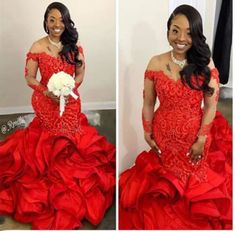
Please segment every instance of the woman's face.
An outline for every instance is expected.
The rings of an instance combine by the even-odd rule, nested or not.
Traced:
[[[191,48],[192,44],[192,39],[191,37],[189,23],[187,18],[183,15],[176,15],[172,20],[168,34],[168,38],[169,42],[173,49],[174,53],[179,55],[183,55],[185,56],[187,51]]]
[[[49,35],[53,37],[60,37],[64,31],[65,29],[65,27],[63,21],[62,16],[59,10],[55,9],[52,9],[48,14],[47,20],[46,23],[47,27],[49,31]]]

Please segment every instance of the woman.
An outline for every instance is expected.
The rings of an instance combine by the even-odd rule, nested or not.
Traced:
[[[115,149],[113,145],[107,142],[105,138],[99,135],[95,129],[89,125],[85,115],[81,113],[81,103],[79,97],[76,101],[72,96],[65,98],[67,103],[63,115],[59,115],[59,99],[47,89],[47,82],[53,74],[62,71],[74,77],[76,85],[73,90],[75,94],[79,95],[78,88],[82,82],[85,69],[85,62],[82,48],[78,43],[78,34],[67,8],[62,3],[54,2],[49,5],[44,16],[44,28],[47,35],[34,43],[27,55],[25,77],[28,84],[34,91],[32,98],[32,103],[36,116],[26,129],[17,131],[0,144],[0,213],[13,216],[18,222],[32,223],[32,229],[73,229],[81,227],[81,220],[86,219],[95,226],[100,223],[106,210],[112,203],[115,181]],[[39,67],[41,75],[40,83],[35,79]]]
[[[149,152],[144,151],[137,158],[134,166],[123,173],[120,178],[120,229],[231,229],[232,225],[231,196],[231,129],[226,121],[219,112],[216,112],[216,106],[219,96],[219,85],[218,72],[213,63],[210,51],[203,34],[201,17],[197,10],[188,5],[181,5],[174,10],[167,23],[167,38],[173,50],[151,58],[145,73],[144,92],[144,99],[142,115],[145,139],[151,148]],[[159,97],[160,105],[154,113],[155,100]],[[200,109],[202,101],[204,102],[204,110]]]

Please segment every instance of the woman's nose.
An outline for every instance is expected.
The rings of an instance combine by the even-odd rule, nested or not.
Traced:
[[[56,26],[60,26],[60,21],[56,21],[56,25],[55,23]]]
[[[179,33],[178,39],[181,41],[184,41],[186,38],[185,34],[183,33]]]

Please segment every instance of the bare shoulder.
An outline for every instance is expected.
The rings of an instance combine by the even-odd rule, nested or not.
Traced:
[[[80,40],[78,40],[76,46],[78,47],[82,47]]]
[[[44,51],[47,43],[47,41],[46,37],[44,37],[38,40],[33,43],[30,49],[30,52],[35,53],[39,53]]]
[[[149,62],[147,68],[149,70],[157,71],[162,70],[163,67],[167,59],[169,59],[169,54],[168,54],[169,52],[161,54],[160,54],[152,57]]]
[[[212,58],[210,58],[210,63],[209,61],[208,67],[211,69],[215,68],[214,62]]]

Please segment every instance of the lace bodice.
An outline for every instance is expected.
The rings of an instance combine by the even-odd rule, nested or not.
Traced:
[[[43,90],[47,89],[47,85],[48,81],[53,74],[58,72],[63,71],[74,77],[75,73],[75,65],[70,64],[65,61],[60,57],[55,57],[50,55],[45,52],[37,53],[33,53],[29,52],[27,55],[26,61],[25,76],[27,76],[28,72],[36,71],[31,69],[35,68],[39,68],[41,76],[40,85],[35,86],[31,87],[35,89],[32,98],[32,105],[40,121],[43,128],[47,129],[50,133],[55,134],[61,134],[69,136],[73,135],[76,132],[80,132],[79,125],[79,116],[81,108],[80,99],[76,100],[70,96],[68,102],[65,107],[65,111],[62,117],[59,116],[59,104],[55,102],[51,99],[43,94]],[[75,94],[79,95],[76,89]]]
[[[204,171],[206,168],[206,154],[210,141],[210,137],[208,137],[204,150],[204,158],[196,165],[192,165],[189,158],[186,155],[192,145],[196,140],[202,123],[203,111],[201,106],[204,96],[202,91],[193,90],[179,79],[178,81],[173,80],[162,71],[157,71],[147,70],[144,77],[154,82],[155,93],[160,103],[160,105],[154,113],[152,124],[153,136],[162,153],[161,158],[164,166],[172,171],[181,178],[186,180],[188,175],[195,174],[201,181],[206,174]],[[215,79],[218,83],[218,71],[213,68],[211,72],[212,80]],[[218,100],[218,93],[216,90],[211,98],[214,100]]]
[[[28,60],[32,60],[37,61],[41,76],[41,80],[40,82],[45,86],[46,86],[50,78],[54,73],[59,73],[57,72],[63,71],[73,76],[75,71],[75,66],[73,65],[71,65],[62,60],[61,57],[55,57],[50,55],[45,52],[39,53],[33,53],[29,52],[28,54],[27,52],[27,57],[26,62],[30,61]],[[26,70],[27,72],[27,68],[26,66]]]

